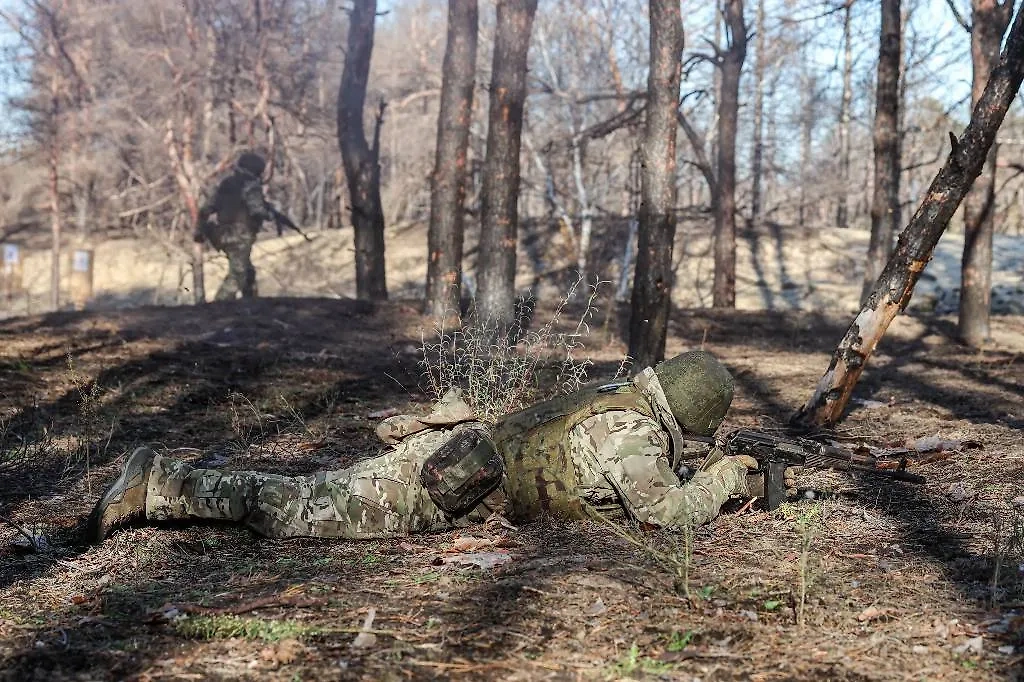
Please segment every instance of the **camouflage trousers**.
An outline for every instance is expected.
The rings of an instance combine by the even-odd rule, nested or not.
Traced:
[[[261,535],[274,538],[309,537],[363,539],[392,537],[449,528],[453,525],[435,505],[420,482],[422,463],[452,434],[448,431],[431,431],[408,438],[383,455],[365,460],[344,469],[293,477],[246,471],[229,472],[194,468],[183,462],[158,455],[154,461],[146,496],[147,520],[199,519],[241,522]],[[477,509],[464,522],[477,522],[486,518],[486,509]]]
[[[257,296],[256,281],[256,272],[251,260],[251,244],[242,244],[223,249],[228,260],[228,271],[215,296],[215,301],[234,300],[240,292],[243,299]]]

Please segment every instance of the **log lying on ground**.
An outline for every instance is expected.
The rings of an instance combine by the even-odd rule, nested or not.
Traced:
[[[1024,8],[1018,11],[1001,56],[960,140],[950,133],[952,148],[944,165],[933,180],[921,204],[899,238],[897,246],[858,314],[836,349],[831,363],[809,400],[793,417],[791,422],[798,427],[831,426],[839,420],[866,363],[893,319],[909,302],[914,288],[938,241],[973,182],[980,174],[999,127],[1024,78]]]

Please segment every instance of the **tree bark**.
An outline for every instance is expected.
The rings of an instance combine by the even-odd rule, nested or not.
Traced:
[[[879,58],[877,72],[876,107],[873,133],[874,149],[874,181],[871,211],[871,232],[861,296],[861,304],[866,301],[891,254],[893,241],[900,228],[900,162],[899,123],[901,27],[900,0],[882,0]]]
[[[425,312],[439,318],[458,313],[461,293],[461,275],[464,239],[464,204],[466,192],[467,159],[475,80],[478,25],[478,0],[448,0],[448,28],[438,122],[435,162],[432,181],[430,224],[428,235],[428,264]]]
[[[1000,125],[1024,78],[1024,11],[1018,11],[1002,55],[973,111],[971,120],[958,141],[951,133],[952,149],[943,166],[933,180],[921,204],[900,236],[895,250],[869,297],[836,349],[830,366],[819,382],[813,394],[793,419],[794,423],[805,427],[832,425],[838,421],[869,358],[894,317],[909,303],[915,285],[948,223],[986,162]]]
[[[684,34],[679,0],[650,0],[650,56],[644,136],[641,146],[641,196],[637,258],[632,296],[629,335],[629,354],[633,360],[633,368],[640,369],[652,365],[664,357],[672,286],[672,256],[675,232],[676,174],[676,134]]]
[[[386,300],[384,221],[380,193],[379,134],[383,123],[384,103],[380,104],[372,144],[366,138],[363,120],[370,64],[373,47],[376,10],[376,0],[355,0],[350,17],[346,57],[341,78],[337,107],[337,134],[349,189],[354,237],[357,297],[361,299]]]
[[[537,0],[499,0],[497,7],[486,151],[482,172],[481,205],[481,231],[479,249],[477,310],[481,317],[503,326],[511,324],[514,317],[514,291],[518,221],[518,198],[520,182],[520,157],[523,116],[526,93],[527,58]]]
[[[963,342],[971,346],[981,346],[989,337],[989,321],[991,300],[991,269],[994,225],[995,183],[997,145],[992,145],[984,169],[965,199],[964,220],[964,247],[962,262],[958,333]],[[1000,43],[1011,18],[1013,6],[1012,0],[972,0],[971,52],[973,68],[972,105],[976,105],[983,93],[990,76],[993,62],[998,58]]]
[[[851,147],[850,149],[850,132],[852,97],[852,71],[853,67],[851,25],[851,14],[854,0],[846,0],[843,26],[844,46],[843,86],[842,93],[839,126],[839,183],[836,216],[836,223],[838,227],[849,227],[848,204]]]
[[[736,250],[736,145],[739,99],[739,83],[747,45],[746,25],[744,19],[743,0],[727,0],[724,8],[728,45],[721,57],[721,93],[718,123],[718,174],[715,225],[713,301],[713,307],[735,307]]]

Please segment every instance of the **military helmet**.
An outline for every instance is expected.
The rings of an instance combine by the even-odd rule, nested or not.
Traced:
[[[729,371],[708,351],[688,351],[657,364],[654,369],[674,415],[685,431],[702,436],[711,436],[721,424],[729,408],[733,397],[734,381]]]
[[[240,155],[236,163],[237,168],[248,172],[258,177],[262,175],[266,166],[266,162],[261,155],[251,152],[247,152]]]

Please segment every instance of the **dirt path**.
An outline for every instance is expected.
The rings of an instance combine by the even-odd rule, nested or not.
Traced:
[[[128,529],[97,548],[81,545],[81,522],[127,449],[145,441],[165,448],[196,447],[183,455],[218,466],[298,473],[342,466],[375,451],[373,413],[423,407],[417,353],[423,321],[409,304],[372,305],[339,300],[267,299],[250,303],[32,317],[0,321],[0,512],[30,532],[38,526],[49,537],[50,552],[35,555],[16,548],[17,530],[0,525],[0,678],[13,680],[404,679],[999,680],[1024,680],[1024,554],[1007,541],[1024,542],[1024,513],[1010,504],[1024,489],[1024,318],[996,317],[997,346],[980,354],[954,345],[949,318],[901,318],[868,369],[841,434],[852,441],[892,445],[932,435],[969,444],[951,460],[932,467],[925,486],[888,485],[835,473],[811,473],[805,483],[837,494],[829,499],[786,505],[774,514],[735,509],[696,534],[688,561],[684,538],[588,523],[480,527],[392,542],[268,541],[231,526]],[[737,376],[739,389],[727,426],[776,425],[803,400],[828,362],[828,351],[843,332],[844,319],[809,313],[679,311],[674,317],[670,353],[705,343]],[[624,349],[612,319],[591,340],[595,378],[613,373]],[[509,561],[487,569],[445,562],[470,550]]]

